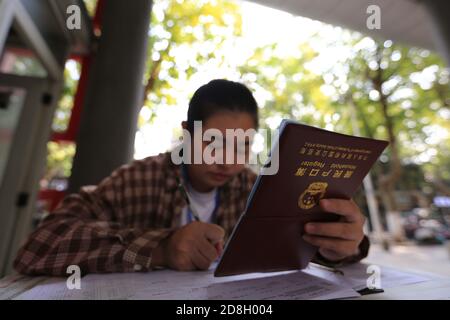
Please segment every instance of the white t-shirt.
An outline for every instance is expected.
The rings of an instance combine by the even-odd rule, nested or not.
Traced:
[[[187,186],[187,191],[189,194],[191,208],[199,215],[200,221],[210,223],[214,222],[212,220],[214,211],[216,204],[216,200],[217,188],[209,192],[206,193],[195,191],[189,183]],[[188,212],[188,208],[189,207],[185,206],[182,211],[181,222],[181,227],[189,222]]]

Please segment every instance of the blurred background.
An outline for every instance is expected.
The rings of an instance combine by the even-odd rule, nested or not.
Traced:
[[[0,0],[0,225],[2,237],[0,248],[0,275],[9,272],[12,258],[21,242],[43,217],[53,209],[67,192],[76,191],[81,185],[95,184],[121,164],[170,150],[179,140],[190,97],[198,87],[215,78],[223,78],[243,82],[253,91],[260,108],[260,127],[274,129],[285,118],[343,133],[388,140],[390,145],[364,182],[355,199],[368,217],[366,229],[374,244],[369,260],[375,263],[450,275],[450,148],[449,23],[445,15],[450,9],[446,1],[381,0],[377,1],[337,0],[323,1],[143,0],[131,1],[109,0],[62,1],[41,0]],[[374,3],[380,10],[380,28],[371,28],[367,20],[378,11],[367,10]],[[252,146],[255,153],[267,149],[267,142],[261,134]],[[75,20],[79,8],[80,20]]]

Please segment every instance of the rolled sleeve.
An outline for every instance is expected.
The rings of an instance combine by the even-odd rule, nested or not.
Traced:
[[[158,230],[154,230],[148,231],[143,234],[131,242],[127,247],[124,252],[123,256],[124,266],[126,271],[147,271],[151,269],[152,255],[153,250],[159,245],[160,241],[168,237],[173,231],[173,229],[160,229]]]
[[[329,260],[324,257],[318,252],[317,253],[315,257],[312,261],[313,263],[317,263],[325,266],[332,267],[339,267],[350,264],[355,263],[360,261],[368,256],[370,246],[370,242],[367,236],[364,236],[364,237],[359,246],[359,250],[358,254],[346,258],[340,261],[333,261]]]

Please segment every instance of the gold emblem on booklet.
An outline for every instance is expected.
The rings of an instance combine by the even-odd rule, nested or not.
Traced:
[[[298,206],[302,209],[306,209],[306,210],[311,208],[318,204],[320,199],[324,197],[328,183],[324,182],[312,182],[308,187],[300,196],[298,200]]]

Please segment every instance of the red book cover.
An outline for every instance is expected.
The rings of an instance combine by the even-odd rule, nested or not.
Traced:
[[[309,221],[336,221],[339,217],[335,214],[322,212],[317,202],[323,198],[351,199],[354,194],[373,165],[388,144],[384,141],[341,134],[287,120],[283,120],[280,128],[277,153],[272,150],[271,162],[278,160],[278,172],[273,175],[260,174],[248,199],[247,208],[236,225],[215,271],[215,276],[223,276],[254,272],[268,272],[299,269],[305,268],[317,252],[317,248],[306,242],[302,238],[304,226]]]

